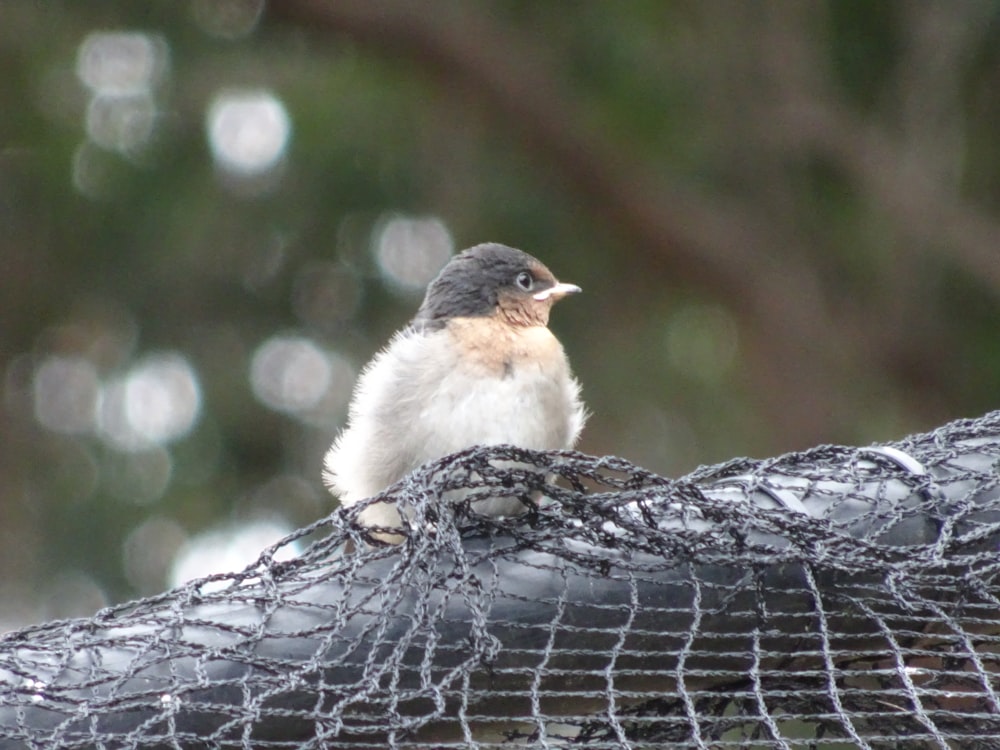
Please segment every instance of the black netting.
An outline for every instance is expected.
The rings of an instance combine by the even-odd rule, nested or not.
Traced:
[[[313,545],[291,562],[275,562],[273,547],[249,571],[204,581],[95,616],[29,628],[0,639],[0,748],[187,747],[301,748],[582,747],[621,748],[999,748],[1000,569],[1000,412],[888,445],[865,448],[823,447],[766,461],[736,460],[675,481],[650,474],[620,459],[499,448],[470,451],[429,465],[383,495],[412,509],[411,530],[402,545],[371,547],[342,511],[301,532]],[[454,515],[435,501],[442,493],[471,486],[474,495],[516,495],[528,502],[543,486],[539,469],[560,479],[543,491],[553,501],[515,521],[476,518],[460,508]]]

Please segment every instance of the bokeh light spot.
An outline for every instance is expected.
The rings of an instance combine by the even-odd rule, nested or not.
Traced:
[[[153,98],[149,93],[140,93],[135,95],[110,97],[102,96],[93,97],[87,109],[85,123],[88,137],[96,144],[106,149],[127,153],[135,152],[145,145],[152,135],[157,115],[157,108]]]
[[[92,200],[100,200],[109,198],[113,195],[115,182],[114,171],[109,162],[113,156],[101,149],[88,139],[83,141],[74,152],[72,162],[72,182],[74,187],[79,193]]]
[[[109,96],[122,96],[143,93],[158,83],[168,66],[168,46],[161,37],[139,32],[111,32],[103,31],[89,34],[80,45],[77,56],[76,69],[79,79],[95,94]]]
[[[126,381],[126,408],[129,421],[138,432],[155,443],[171,442],[187,434],[194,425],[199,415],[201,405],[200,388],[193,368],[185,358],[177,354],[167,353],[150,357],[136,367]]]
[[[43,361],[35,372],[33,383],[35,416],[39,423],[53,431],[69,434],[85,433],[93,429],[100,388],[98,376],[95,367],[88,361],[80,357],[52,356]]]
[[[111,382],[103,389],[99,418],[102,436],[115,447],[126,450],[142,450],[156,444],[173,442],[185,436],[196,424],[201,412],[201,389],[193,367],[183,356],[173,353],[163,353],[148,357],[136,365],[124,378]]]
[[[131,584],[143,595],[153,594],[163,590],[168,584],[167,579],[171,564],[178,550],[187,540],[187,534],[179,524],[173,520],[153,515],[131,531],[123,542],[123,558],[125,575]]]
[[[150,504],[160,499],[165,492],[172,478],[174,465],[171,455],[165,448],[158,446],[151,446],[141,450],[134,450],[126,452],[108,452],[103,468],[103,477],[104,483],[110,493],[121,500],[138,505]]]
[[[390,284],[407,292],[421,291],[449,260],[454,251],[454,243],[451,235],[444,223],[436,218],[416,218],[401,216],[390,216],[377,223],[374,235],[374,252],[376,261],[383,276]]]
[[[90,91],[90,100],[86,109],[85,128],[89,139],[100,147],[129,156],[137,155],[150,139],[153,134],[159,111],[154,94],[157,86],[169,70],[169,47],[161,36],[137,32],[94,32],[87,36],[79,46],[76,65],[77,76]]]
[[[214,529],[194,536],[182,546],[171,567],[170,586],[179,586],[191,580],[218,573],[239,572],[257,560],[260,553],[289,534],[292,529],[283,521],[266,519]],[[275,560],[287,560],[299,554],[299,544],[293,543],[282,547],[275,556]],[[229,584],[225,581],[219,581],[205,588],[220,588]]]
[[[323,514],[324,510],[328,510],[333,499],[314,481],[309,481],[299,474],[280,474],[272,477],[258,486],[250,493],[248,506],[253,512],[263,515],[279,508],[284,516],[294,519],[312,520]],[[324,448],[328,446],[328,441],[323,439]]]
[[[278,336],[267,340],[259,346],[252,359],[250,377],[252,389],[259,400],[271,408],[282,412],[299,413],[316,408],[327,395],[333,383],[342,383],[342,370],[349,366],[338,357],[329,354],[309,339],[296,336]],[[353,367],[350,373],[353,380]]]
[[[40,598],[44,603],[41,614],[44,619],[58,619],[91,615],[108,604],[108,599],[103,589],[91,576],[80,570],[75,569],[63,571],[53,576],[49,577]]]
[[[329,427],[339,421],[342,414],[346,409],[356,377],[356,368],[347,358],[335,352],[327,352],[330,375],[327,389],[321,398],[311,409],[298,415],[299,418],[312,424],[324,427]]]
[[[287,148],[291,133],[291,123],[285,107],[279,99],[268,91],[227,91],[217,95],[210,106],[207,118],[207,129],[210,148],[217,165],[227,172],[240,176],[254,177],[273,169],[281,160]]]

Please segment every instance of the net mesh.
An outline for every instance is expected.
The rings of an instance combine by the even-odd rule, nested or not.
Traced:
[[[737,459],[673,481],[618,459],[500,447],[467,451],[428,465],[375,499],[405,507],[408,524],[400,544],[388,545],[351,521],[359,508],[339,511],[264,552],[255,565],[240,573],[203,579],[156,597],[100,612],[92,618],[53,622],[12,633],[0,640],[0,747],[71,748],[184,747],[297,748],[587,747],[592,748],[993,748],[999,747],[1000,543],[1000,411],[890,444],[859,448],[827,446],[764,461]],[[527,512],[514,520],[476,516],[476,500],[499,495],[522,498]],[[283,547],[309,542],[292,560],[279,560]]]

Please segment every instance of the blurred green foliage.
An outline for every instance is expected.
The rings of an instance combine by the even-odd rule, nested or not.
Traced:
[[[493,239],[533,252],[586,295],[558,306],[552,324],[565,343],[593,413],[581,450],[620,454],[663,473],[678,473],[739,454],[765,455],[824,442],[871,442],[994,408],[1000,371],[997,341],[1000,288],[1000,2],[762,3],[673,1],[613,3],[314,1],[70,2],[5,0],[0,7],[0,373],[4,374],[0,434],[0,626],[79,612],[167,586],[170,560],[199,530],[272,517],[292,529],[335,506],[319,482],[321,456],[343,420],[347,384],[332,380],[330,405],[308,413],[276,410],[255,396],[250,377],[256,351],[274,337],[296,337],[358,368],[416,309],[420,292],[390,281],[372,249],[391,217],[440,222],[459,248]],[[39,370],[49,361],[84,363],[98,378],[97,402],[153,352],[177,353],[195,376],[201,399],[191,431],[142,450],[123,450],[94,427],[65,431],[39,420]],[[220,163],[207,129],[213,102],[230,91],[263,92],[283,106],[292,129],[273,168],[242,177]],[[163,65],[137,101],[153,115],[146,133],[141,107],[102,136],[82,50],[99,33],[132,33]]]

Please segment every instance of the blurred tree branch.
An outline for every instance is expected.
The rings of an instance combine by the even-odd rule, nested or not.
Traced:
[[[423,6],[399,0],[292,0],[272,5],[272,14],[306,29],[345,35],[395,56],[407,56],[451,87],[483,101],[611,225],[632,239],[636,264],[655,263],[673,278],[723,299],[748,321],[748,356],[759,394],[773,394],[766,407],[783,445],[805,444],[830,434],[830,417],[846,405],[858,366],[880,369],[893,378],[903,369],[936,368],[930,348],[915,362],[913,338],[927,335],[921,326],[900,327],[900,322],[918,320],[933,310],[902,287],[912,275],[890,273],[885,283],[905,296],[888,320],[860,300],[839,300],[835,308],[794,220],[775,222],[750,201],[696,192],[672,180],[663,168],[631,160],[616,139],[589,127],[584,108],[560,80],[543,40],[511,32],[482,5],[437,3],[432,14]],[[850,177],[903,235],[895,247],[903,262],[919,253],[938,252],[1000,292],[1000,267],[994,250],[1000,229],[993,218],[963,201],[956,190],[955,166],[961,159],[960,121],[953,99],[963,50],[980,25],[981,7],[971,4],[947,26],[939,18],[940,4],[904,5],[908,64],[896,74],[897,97],[903,102],[900,138],[890,134],[890,124],[860,118],[836,90],[814,39],[821,36],[822,6],[769,5],[762,14],[738,4],[703,10],[703,14],[762,26],[760,53],[739,59],[764,68],[737,71],[729,80],[758,82],[743,98],[751,103],[762,145],[777,150],[822,153]],[[916,379],[928,387],[912,406],[934,419],[933,377]],[[809,402],[823,407],[788,410],[788,404]]]
[[[831,76],[815,45],[801,43],[816,33],[817,19],[804,17],[820,15],[819,6],[800,6],[797,12],[782,14],[782,20],[799,19],[798,28],[788,29],[776,46],[796,51],[794,59],[769,67],[767,73],[775,79],[781,99],[775,107],[783,116],[768,118],[779,130],[776,136],[794,148],[821,152],[850,174],[872,202],[885,212],[908,241],[899,244],[899,251],[909,254],[940,252],[971,276],[985,281],[1000,297],[1000,267],[996,255],[1000,222],[961,197],[959,171],[964,158],[963,113],[957,97],[966,56],[986,29],[987,3],[947,3],[947,13],[940,2],[905,4],[904,25],[907,47],[895,73],[894,89],[880,118],[861,118],[830,86]]]
[[[752,321],[750,352],[757,378],[769,385],[761,390],[783,395],[770,406],[775,426],[789,444],[807,441],[823,432],[827,411],[797,410],[791,420],[787,400],[814,399],[835,412],[843,395],[839,380],[852,372],[853,332],[840,330],[830,318],[813,268],[779,249],[795,243],[772,225],[765,225],[739,204],[695,194],[639,163],[630,163],[615,143],[588,128],[583,110],[558,82],[539,44],[531,45],[523,34],[511,34],[490,18],[485,6],[439,3],[431,14],[422,6],[400,0],[356,1],[293,0],[272,6],[272,14],[307,29],[346,35],[395,55],[405,54],[463,92],[484,100],[544,159],[563,176],[568,189],[577,190],[607,222],[634,239],[636,256],[628,260],[641,266],[652,253],[672,277],[723,298]],[[795,367],[789,366],[789,352],[794,352]]]

